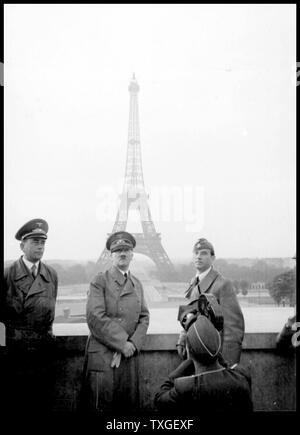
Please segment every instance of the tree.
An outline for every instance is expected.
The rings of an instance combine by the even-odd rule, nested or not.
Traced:
[[[77,264],[72,266],[67,269],[68,284],[76,284],[87,283],[88,281],[86,274],[85,268],[80,264]]]
[[[94,276],[95,276],[98,271],[97,268],[97,264],[96,262],[88,261],[85,266],[86,276],[88,281],[91,281]]]
[[[235,292],[237,295],[240,293],[240,283],[239,281],[235,279],[236,280],[232,280],[232,284]]]
[[[244,279],[240,281],[240,288],[243,290],[248,290],[249,288],[249,282],[246,280]]]
[[[242,293],[245,297],[248,294],[249,282],[246,280],[244,279],[240,281],[240,287],[242,291]]]
[[[225,277],[234,281],[246,280],[250,283],[259,282],[269,282],[274,279],[275,275],[286,272],[290,269],[287,267],[281,267],[280,260],[277,267],[276,264],[269,263],[265,260],[258,260],[253,263],[253,261],[248,264],[242,262],[238,264],[233,262],[222,259],[216,259],[214,263],[214,268],[218,271]],[[177,262],[174,266],[178,273],[178,281],[190,281],[193,276],[195,276],[196,271],[193,262],[183,264]]]
[[[226,276],[228,276],[228,269],[230,269],[230,265],[228,264],[226,260],[222,259],[216,259],[214,263],[214,267],[221,273]]]
[[[54,268],[57,273],[58,277],[58,282],[59,286],[68,284],[68,279],[67,272],[64,267],[57,263],[49,263],[50,266]]]
[[[192,262],[191,262],[187,264],[179,264],[175,265],[175,268],[177,272],[178,277],[178,281],[187,282],[189,282],[193,276],[195,276],[196,270],[195,272],[195,268]]]
[[[295,269],[288,270],[289,271],[276,276],[268,285],[269,293],[270,295],[278,305],[284,301],[288,300],[291,307],[295,305],[296,281],[295,273]]]

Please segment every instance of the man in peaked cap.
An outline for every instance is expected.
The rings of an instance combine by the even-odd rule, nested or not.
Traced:
[[[129,232],[121,231],[111,234],[106,243],[106,247],[110,252],[112,267],[104,273],[97,274],[90,284],[86,309],[87,321],[90,332],[86,348],[83,389],[82,390],[82,407],[85,411],[100,412],[134,413],[138,405],[138,354],[143,344],[149,323],[149,313],[144,296],[142,284],[129,270],[136,242],[133,236]]]
[[[15,238],[19,241],[23,255],[4,270],[4,283],[0,296],[0,320],[6,327],[6,351],[5,364],[6,370],[1,370],[4,375],[7,389],[6,407],[13,406],[12,410],[20,406],[23,413],[27,408],[44,410],[47,406],[46,401],[49,396],[47,392],[47,386],[50,379],[49,373],[53,340],[52,325],[54,320],[58,283],[57,275],[55,270],[41,261],[44,252],[48,229],[48,223],[43,219],[37,218],[25,223],[16,233]],[[11,395],[17,392],[17,398]]]
[[[196,276],[191,280],[191,284],[186,292],[186,299],[191,303],[199,298],[199,294],[213,294],[216,298],[220,305],[224,319],[224,328],[222,336],[222,357],[231,365],[239,363],[242,347],[242,343],[244,335],[244,318],[231,282],[229,279],[225,279],[220,273],[213,268],[213,264],[215,259],[215,251],[213,246],[206,238],[199,238],[196,242],[193,248],[193,260],[196,270]],[[186,355],[186,331],[181,331],[177,345],[178,354],[184,359]]]
[[[161,385],[160,389],[155,396],[154,402],[157,408],[165,413],[171,413],[178,412],[182,414],[188,414],[196,416],[206,416],[208,412],[243,412],[252,411],[253,407],[251,397],[251,378],[244,370],[236,366],[231,368],[220,365],[218,361],[218,355],[221,348],[221,338],[220,334],[214,327],[207,317],[199,315],[197,319],[189,328],[187,334],[187,348],[189,356],[194,365],[194,374],[190,376],[190,369],[187,364],[183,363],[169,375],[168,379]]]
[[[36,235],[37,237],[36,238],[43,239],[47,239],[48,225],[48,224],[45,220],[41,219],[33,219],[28,222],[21,227],[17,232],[15,236],[16,239],[22,241],[26,239],[34,238]]]
[[[128,250],[132,250],[135,248],[136,244],[135,238],[129,233],[124,231],[120,231],[120,232],[113,233],[107,240],[106,245],[106,249],[108,249],[111,253],[120,250],[121,246],[123,248],[128,248]]]

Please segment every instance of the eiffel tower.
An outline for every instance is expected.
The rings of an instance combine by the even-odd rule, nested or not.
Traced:
[[[142,228],[142,233],[132,233],[136,240],[136,245],[135,252],[143,254],[151,259],[155,264],[157,268],[159,277],[162,281],[176,281],[176,271],[161,243],[161,235],[156,230],[152,220],[144,184],[142,166],[139,125],[138,98],[139,86],[133,73],[133,77],[129,85],[130,103],[128,142],[125,177],[119,210],[112,231],[108,236],[113,233],[120,231],[125,231],[127,225],[129,209],[134,209],[139,211]],[[97,263],[97,269],[104,272],[111,264],[109,256],[109,252],[105,247]]]

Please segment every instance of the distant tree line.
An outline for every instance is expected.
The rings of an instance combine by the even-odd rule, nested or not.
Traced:
[[[247,282],[249,287],[252,283],[259,282],[264,282],[266,283],[272,281],[278,274],[287,272],[291,269],[284,267],[276,267],[263,260],[259,260],[251,266],[241,266],[234,263],[230,263],[223,259],[217,259],[214,263],[214,268],[220,272],[225,277],[232,280],[235,283],[239,282],[241,285],[241,289],[245,287],[245,282]],[[178,273],[178,281],[189,281],[195,274],[195,268],[192,262],[188,264],[177,264],[175,267]]]
[[[217,259],[214,263],[214,267],[224,276],[229,279],[231,279],[235,290],[237,294],[247,295],[249,289],[252,283],[261,282],[265,282],[265,288],[268,289],[270,295],[278,305],[287,305],[294,306],[296,302],[296,277],[295,268],[291,269],[286,267],[278,267],[269,264],[263,260],[259,260],[251,266],[241,266],[233,263],[229,263],[225,260],[221,259]],[[193,263],[186,265],[177,265],[179,280],[188,281],[195,275],[195,268]]]
[[[280,274],[275,277],[272,281],[267,284],[267,287],[271,296],[278,305],[286,305],[295,306],[296,302],[296,273],[295,268]]]
[[[259,260],[251,266],[241,266],[234,263],[230,263],[223,259],[217,259],[214,263],[214,267],[224,276],[232,281],[235,290],[237,294],[246,295],[252,283],[260,282],[264,282],[266,289],[268,289],[271,296],[277,304],[295,305],[295,269],[274,266],[263,260]],[[97,272],[97,267],[96,262],[88,261],[90,262],[74,264],[68,266],[53,262],[48,263],[55,269],[58,275],[59,285],[84,284],[90,282]],[[177,273],[177,281],[188,283],[195,274],[195,268],[192,262],[185,264],[173,264]],[[153,267],[148,274],[154,278],[159,279],[158,271]],[[173,276],[168,280],[172,281]],[[167,282],[169,277],[165,278]]]
[[[96,263],[91,261],[83,264],[77,263],[79,264],[74,264],[70,266],[63,266],[58,263],[47,263],[50,265],[57,271],[58,277],[59,285],[82,284],[89,283],[96,273]]]

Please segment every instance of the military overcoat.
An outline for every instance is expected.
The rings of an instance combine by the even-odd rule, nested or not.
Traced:
[[[157,408],[162,412],[175,414],[177,411],[183,415],[189,414],[194,416],[198,415],[204,418],[208,413],[223,412],[249,412],[253,410],[251,391],[251,379],[248,373],[243,369],[238,367],[232,368],[227,368],[223,367],[221,368],[206,371],[200,374],[175,378],[170,377],[161,385],[160,390],[156,393],[154,401]]]
[[[4,323],[6,331],[6,345],[0,349],[0,362],[1,368],[0,383],[5,399],[3,414],[13,412],[17,415],[33,410],[37,413],[52,409],[51,397],[53,385],[53,377],[54,373],[52,363],[55,351],[54,338],[52,331],[52,325],[54,321],[58,282],[57,275],[54,269],[44,263],[40,262],[38,274],[35,279],[21,258],[4,269],[4,277],[0,292],[0,321]]]
[[[84,372],[84,396],[89,409],[101,411],[108,411],[117,406],[121,406],[120,412],[126,408],[131,409],[138,404],[138,352],[142,347],[149,324],[149,311],[146,304],[142,285],[138,279],[130,273],[126,280],[122,273],[114,266],[104,273],[99,273],[90,284],[86,310],[87,321],[90,332],[86,348],[86,356]],[[131,341],[135,346],[137,351],[133,357],[127,358],[122,356],[120,366],[111,368],[112,357],[115,352],[121,353],[127,340]]]
[[[224,317],[224,328],[222,354],[223,356],[231,365],[239,362],[244,334],[245,327],[244,322],[244,318],[231,281],[229,279],[225,279],[219,272],[212,268],[204,278],[200,284],[196,285],[196,281],[194,277],[190,286],[186,293],[186,297],[189,303],[192,302],[198,298],[200,293],[210,293],[214,295],[218,301],[221,307],[222,313]],[[180,335],[179,342],[185,343],[186,333],[187,332],[183,331]]]
[[[38,276],[34,279],[32,275],[21,258],[4,270],[4,284],[1,290],[0,302],[0,319],[6,326],[8,341],[12,343],[19,341],[25,342],[29,341],[33,342],[47,337],[52,334],[52,326],[54,319],[58,284],[57,273],[53,268],[40,261]]]

